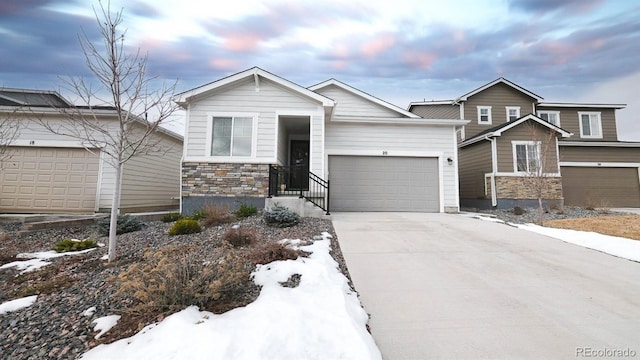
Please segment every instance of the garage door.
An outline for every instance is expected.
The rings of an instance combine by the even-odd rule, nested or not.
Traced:
[[[0,212],[94,212],[98,173],[98,156],[83,149],[57,148],[40,148],[18,147],[12,149],[14,155],[4,166],[0,174]]]
[[[617,207],[640,207],[640,186],[637,168],[585,167],[562,167],[561,170],[564,199],[565,205],[572,206]]]
[[[439,212],[439,183],[438,162],[437,158],[397,157],[348,156],[329,156],[330,202],[331,211],[402,211]]]

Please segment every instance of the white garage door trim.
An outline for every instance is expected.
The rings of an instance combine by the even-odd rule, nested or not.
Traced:
[[[437,151],[397,151],[375,150],[354,150],[332,149],[326,149],[324,159],[325,179],[329,179],[329,156],[371,156],[378,157],[382,156],[389,157],[398,157],[437,158],[438,168],[438,200],[439,212],[444,212],[444,171],[444,153]]]

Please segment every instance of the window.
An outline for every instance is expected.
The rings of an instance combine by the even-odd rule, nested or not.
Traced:
[[[477,107],[478,115],[478,123],[481,124],[492,124],[491,106],[479,106]]]
[[[211,156],[252,156],[253,117],[229,116],[214,116],[212,119],[212,129]]]
[[[514,171],[521,173],[533,173],[538,171],[540,167],[540,142],[513,142],[514,166]]]
[[[518,119],[520,116],[520,107],[506,107],[507,121],[508,122],[514,121]]]
[[[559,127],[560,125],[560,112],[558,111],[538,111],[538,116],[542,119],[546,121]]]
[[[582,138],[602,138],[602,130],[601,125],[600,112],[579,112],[578,114],[580,121],[580,133]]]

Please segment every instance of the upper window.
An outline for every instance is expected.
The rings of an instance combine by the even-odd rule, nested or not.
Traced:
[[[491,106],[477,106],[478,118],[478,123],[481,124],[491,124],[492,122]]]
[[[510,106],[506,107],[507,121],[508,122],[514,121],[518,119],[520,116],[520,107],[508,107]]]
[[[580,121],[580,134],[582,138],[602,138],[602,130],[600,112],[579,112],[578,114]]]
[[[244,116],[213,116],[212,121],[211,156],[251,156],[252,152],[253,118]]]
[[[558,111],[538,111],[538,116],[542,119],[546,121],[559,127],[560,125],[560,112]]]
[[[540,142],[536,141],[527,142],[526,140],[522,142],[512,142],[513,146],[514,164],[514,171],[522,173],[536,173],[540,168]]]

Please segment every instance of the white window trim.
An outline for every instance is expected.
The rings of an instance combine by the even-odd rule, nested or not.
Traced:
[[[478,124],[488,124],[488,125],[492,124],[492,107],[490,106],[477,106],[477,117]],[[481,119],[481,110],[483,110],[486,109],[488,110],[488,121],[486,122],[482,122]]]
[[[583,138],[588,138],[599,139],[603,138],[602,123],[601,116],[601,112],[578,112],[578,116],[580,132],[580,137]],[[586,135],[583,133],[582,120],[582,116],[584,115],[588,115],[590,120],[590,128],[594,128],[593,127],[591,123],[591,115],[596,115],[597,117],[597,126],[599,134],[600,135]]]
[[[250,159],[255,159],[257,152],[257,139],[258,119],[259,113],[233,112],[213,112],[211,113],[207,113],[207,130],[205,152],[206,150],[205,158],[215,161],[222,162],[233,162],[243,158],[243,160]],[[250,156],[211,156],[213,135],[213,117],[252,117],[252,131],[251,152]]]
[[[561,127],[560,116],[560,111],[548,110],[539,110],[537,113],[538,117],[542,118],[541,114],[555,114],[556,116],[557,122],[556,126]]]
[[[518,106],[507,106],[505,107],[506,113],[506,118],[507,122],[511,122],[509,115],[509,111],[512,110],[516,110],[516,119],[513,119],[516,120],[519,118],[520,118],[520,107]]]
[[[542,165],[540,157],[541,157],[541,141],[512,141],[512,146],[513,168],[513,172],[517,174],[528,174],[532,172],[528,171],[518,171],[517,155],[517,151],[516,146],[519,145],[536,145],[539,165]],[[527,166],[528,168],[528,161]]]

